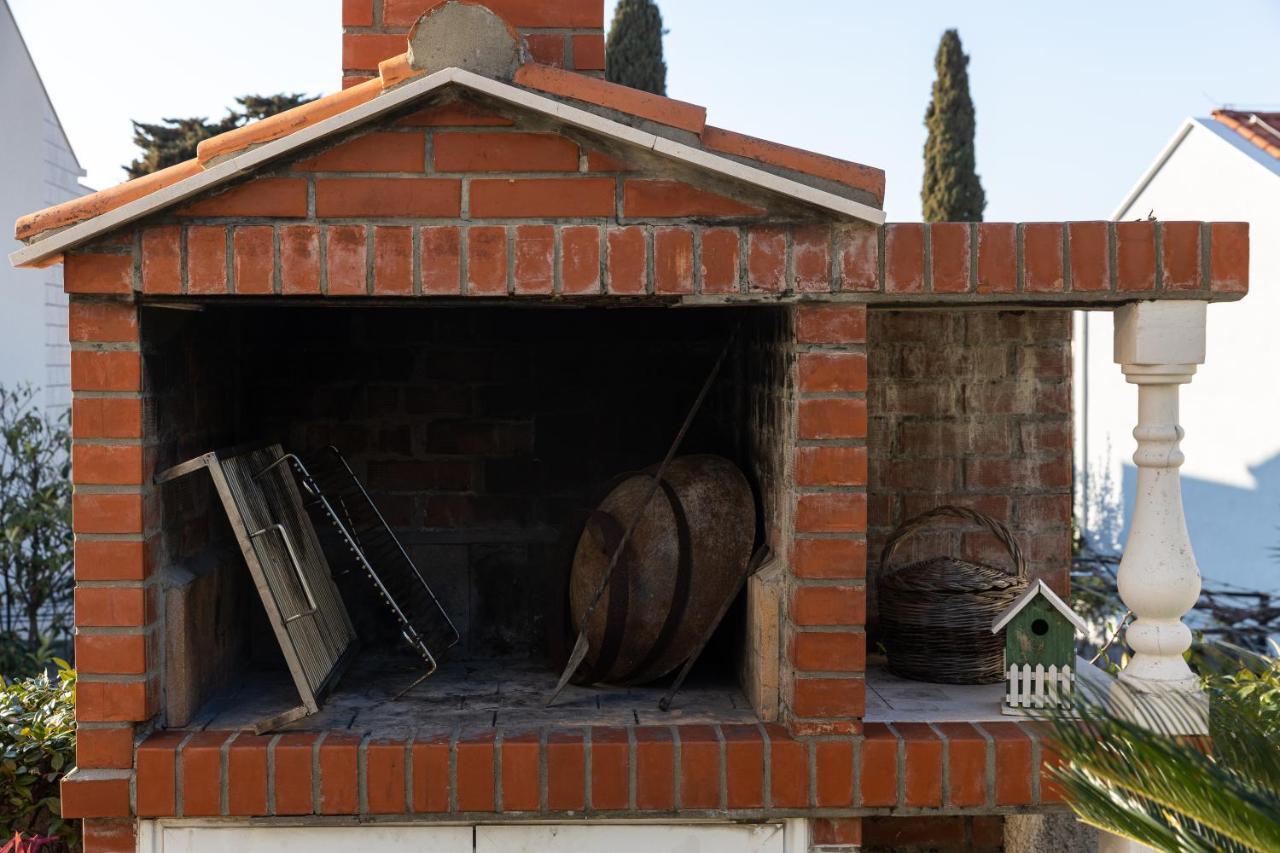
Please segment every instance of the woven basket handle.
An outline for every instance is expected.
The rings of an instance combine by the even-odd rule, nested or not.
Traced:
[[[902,542],[937,518],[950,517],[962,519],[984,527],[995,536],[998,541],[1005,546],[1015,566],[1017,577],[1023,580],[1027,579],[1027,570],[1025,558],[1013,535],[1006,525],[980,512],[968,508],[949,505],[943,505],[916,516],[902,523],[888,539],[881,554],[880,567],[883,572],[897,548]]]

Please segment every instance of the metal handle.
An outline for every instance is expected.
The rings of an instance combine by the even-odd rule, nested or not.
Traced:
[[[309,609],[298,613],[284,620],[286,625],[317,612],[318,606],[306,577],[291,539],[283,525],[278,523],[248,535],[253,539],[273,531],[278,532],[283,542],[286,551],[307,601]]]
[[[300,476],[301,485],[305,491],[313,496],[319,496],[320,492],[311,475],[299,457],[292,453],[286,453],[254,475],[254,479],[260,479],[278,467],[286,463],[290,463]]]

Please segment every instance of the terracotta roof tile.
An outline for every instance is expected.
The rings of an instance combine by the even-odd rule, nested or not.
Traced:
[[[705,148],[722,153],[740,156],[771,165],[830,180],[871,193],[879,202],[883,202],[885,187],[885,174],[883,170],[772,142],[707,125],[701,137]]]
[[[1251,142],[1272,156],[1280,159],[1280,112],[1258,112],[1220,109],[1213,112],[1213,118]]]
[[[706,109],[700,106],[652,94],[551,66],[529,63],[520,68],[514,78],[517,84],[551,94],[593,104],[698,134],[702,133],[706,125]]]
[[[207,139],[197,147],[197,157],[160,171],[24,216],[16,221],[15,239],[26,240],[48,231],[76,224],[120,207],[201,172],[214,160],[283,137],[373,99],[383,91],[384,83],[379,77],[365,83],[330,95],[277,115]]]
[[[15,238],[24,240],[41,233],[73,224],[110,211],[169,186],[200,172],[202,168],[196,160],[190,160],[98,192],[85,196],[24,216],[17,220],[15,228]]]
[[[379,63],[379,75],[383,89],[389,89],[402,83],[420,76],[424,73],[412,67],[407,52],[387,59]]]
[[[252,146],[280,139],[373,99],[383,92],[383,81],[377,77],[366,82],[200,142],[197,151],[197,159],[203,167],[218,158],[244,150]]]

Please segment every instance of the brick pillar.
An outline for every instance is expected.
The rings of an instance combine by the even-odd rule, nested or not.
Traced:
[[[117,253],[80,254],[68,258],[65,287],[70,294],[69,335],[71,345],[73,506],[77,691],[77,769],[63,781],[63,812],[65,817],[126,818],[130,815],[130,788],[135,723],[151,719],[158,707],[158,665],[155,590],[150,578],[144,507],[149,489],[144,484],[144,429],[138,308],[133,299],[133,257],[126,246]],[[87,849],[104,851],[128,848],[133,825],[97,821],[86,824]]]
[[[866,308],[862,305],[811,304],[796,307],[794,321],[795,450],[793,472],[794,500],[790,587],[786,623],[788,662],[787,719],[794,733],[812,735],[857,733],[864,708],[865,632],[865,582],[867,514],[867,401]]]

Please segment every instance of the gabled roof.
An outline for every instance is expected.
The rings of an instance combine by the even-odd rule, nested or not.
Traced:
[[[1214,119],[1237,133],[1273,157],[1280,160],[1280,112],[1259,112],[1243,110],[1219,109],[1211,113]]]
[[[305,147],[360,126],[449,86],[461,87],[572,126],[753,187],[779,194],[838,215],[883,225],[883,171],[706,126],[704,108],[551,67],[530,64],[519,69],[512,84],[454,67],[428,74],[413,71],[405,54],[382,62],[381,77],[202,142],[195,159],[94,194],[23,217],[16,224],[16,236],[29,244],[9,256],[16,267],[55,263],[63,252],[112,230],[213,189]]]
[[[1081,632],[1087,631],[1087,626],[1081,618],[1042,580],[1037,580],[995,620],[991,628],[993,635],[1004,629],[1010,620],[1038,595],[1043,595],[1055,609],[1068,619],[1075,628]]]

